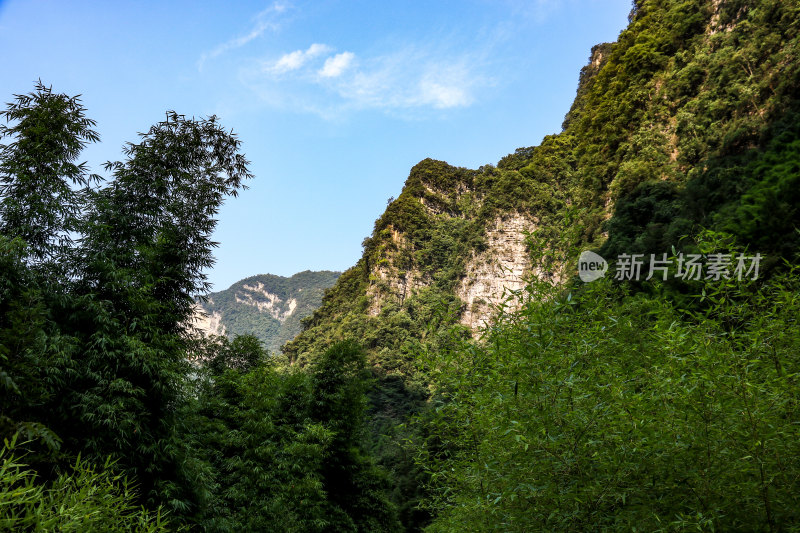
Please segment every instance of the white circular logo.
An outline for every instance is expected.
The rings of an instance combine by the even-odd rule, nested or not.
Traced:
[[[580,279],[584,282],[590,282],[603,277],[608,269],[608,264],[604,258],[593,252],[588,250],[581,253],[578,262],[578,271]]]

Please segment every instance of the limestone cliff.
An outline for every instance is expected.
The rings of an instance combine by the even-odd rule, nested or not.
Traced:
[[[460,322],[474,332],[490,323],[497,306],[506,303],[515,307],[519,299],[514,296],[525,287],[525,278],[531,274],[531,260],[525,241],[525,234],[535,230],[535,223],[527,217],[513,212],[504,218],[499,216],[491,223],[486,232],[486,249],[480,252],[474,252],[467,261],[465,273],[456,288],[456,294],[464,303]]]
[[[225,335],[226,331],[225,327],[222,323],[222,316],[219,311],[207,312],[201,304],[196,302],[194,306],[194,312],[192,326],[198,330],[202,334],[207,336],[214,335]]]
[[[565,191],[522,170],[488,165],[475,170],[451,166],[444,162],[426,159],[412,169],[401,195],[389,204],[385,213],[376,222],[372,236],[365,240],[363,258],[342,276],[321,307],[305,322],[306,328],[303,334],[284,348],[290,358],[302,361],[328,343],[345,338],[356,338],[374,353],[389,354],[399,349],[399,343],[425,336],[445,326],[463,326],[466,334],[474,336],[489,323],[499,304],[517,305],[518,299],[509,297],[524,287],[528,276],[535,275],[557,283],[562,277],[534,268],[526,242],[528,233],[537,231],[544,220],[550,231],[560,225],[559,210],[566,206]],[[385,372],[407,372],[403,362],[378,362],[374,361]]]

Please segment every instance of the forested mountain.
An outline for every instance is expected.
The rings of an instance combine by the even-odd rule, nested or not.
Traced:
[[[269,358],[255,337],[196,339],[187,326],[211,260],[210,236],[218,206],[250,177],[237,140],[210,119],[195,121],[173,114],[126,150],[124,161],[108,166],[113,178],[100,187],[75,160],[84,145],[97,139],[79,101],[42,86],[6,107],[0,190],[0,433],[9,440],[0,459],[0,527],[30,529],[46,520],[54,530],[109,522],[115,530],[192,527],[202,531],[800,531],[800,357],[800,214],[800,4],[778,0],[636,0],[619,40],[594,47],[560,132],[475,170],[427,159],[412,168],[402,192],[377,221],[357,264],[342,274],[282,353]],[[607,275],[588,284],[577,280],[577,256],[588,249],[610,261]],[[280,316],[292,300],[288,293],[270,301]]]
[[[636,421],[597,423],[611,408],[633,413],[626,397],[652,396],[645,419],[660,418],[678,390],[655,392],[666,383],[678,383],[686,367],[678,365],[665,374],[653,370],[651,359],[669,339],[646,333],[669,325],[627,315],[703,317],[701,330],[685,324],[669,334],[728,338],[729,321],[758,338],[748,314],[730,318],[716,306],[730,306],[731,290],[693,285],[672,278],[662,283],[630,283],[636,294],[653,294],[653,303],[619,297],[620,308],[602,310],[608,317],[604,326],[594,302],[578,304],[580,286],[564,293],[538,285],[531,280],[573,283],[578,252],[592,248],[611,261],[621,254],[673,254],[746,248],[765,257],[761,268],[777,276],[797,254],[800,242],[800,64],[797,60],[800,5],[777,1],[635,1],[628,26],[616,42],[593,47],[560,133],[546,137],[539,146],[518,149],[495,164],[471,170],[428,159],[413,167],[402,192],[377,221],[359,262],[339,278],[301,335],[284,348],[289,359],[303,365],[330,342],[352,337],[363,343],[380,384],[373,396],[373,429],[379,444],[386,435],[430,443],[418,457],[435,489],[428,508],[439,517],[433,531],[643,528],[723,527],[774,528],[769,491],[780,494],[784,526],[798,519],[792,502],[800,490],[787,474],[798,466],[781,462],[793,454],[789,426],[777,420],[797,420],[796,399],[789,380],[761,397],[784,403],[756,425],[777,423],[771,481],[753,482],[751,511],[720,504],[726,487],[720,475],[713,490],[708,479],[731,465],[722,458],[739,452],[707,446],[718,459],[699,465],[693,455],[700,441],[677,444],[714,421],[716,432],[734,431],[738,402],[721,407],[719,395],[693,410],[711,409],[659,436],[688,451],[653,451],[687,463],[687,470],[650,495],[638,493],[634,483],[659,483],[661,474],[634,459],[623,464],[610,448],[605,463],[591,460],[599,444],[639,447],[650,437],[655,449],[667,444],[641,433],[639,441],[615,440],[639,431]],[[785,350],[778,358],[797,372],[795,319],[782,312],[772,318],[788,330],[757,348]],[[529,307],[544,295],[570,297],[568,308],[584,313],[569,327],[552,310]],[[387,430],[432,403],[440,414],[418,428],[424,436],[410,436],[408,426]],[[736,484],[758,476],[767,452],[742,445],[740,457],[756,457]],[[564,387],[580,390],[583,411],[558,411]],[[414,470],[401,465],[403,454],[378,445],[380,460],[393,472]],[[602,343],[636,345],[629,358],[607,359]],[[695,375],[680,387],[725,387],[716,377]],[[494,312],[498,323],[512,322],[508,329],[479,329]],[[608,337],[620,315],[628,321],[624,335]],[[741,346],[726,345],[714,348],[737,359]],[[752,305],[753,287],[742,290],[740,305]],[[597,393],[604,387],[617,387],[619,397],[610,398]],[[671,504],[656,504],[670,490],[677,499]],[[650,478],[624,481],[636,471]],[[705,295],[724,291],[712,305]],[[576,374],[570,365],[591,365]],[[583,318],[596,329],[578,327]],[[674,503],[692,493],[684,507]],[[573,439],[573,448],[554,439]],[[654,352],[638,361],[639,350]],[[780,378],[767,372],[759,381]],[[698,345],[682,348],[699,355]],[[540,410],[551,409],[547,423]]]
[[[798,122],[798,63],[795,57],[797,7],[783,2],[698,1],[635,2],[630,24],[616,42],[596,46],[582,72],[575,102],[567,114],[561,133],[546,137],[540,146],[518,149],[497,163],[471,170],[428,159],[413,167],[401,194],[376,222],[373,234],[364,241],[364,257],[340,279],[304,333],[286,352],[298,360],[334,339],[354,333],[376,352],[391,348],[397,356],[404,336],[380,334],[392,324],[410,322],[412,329],[428,323],[422,308],[450,308],[449,321],[475,327],[505,286],[517,290],[525,273],[533,273],[528,257],[518,249],[526,231],[533,231],[551,249],[599,248],[603,254],[665,252],[699,227],[726,231],[771,257],[790,256],[798,249],[797,144]],[[536,276],[557,279],[556,264]],[[422,338],[418,329],[407,336]],[[506,281],[491,286],[491,278]]]
[[[251,276],[237,282],[227,289],[209,294],[205,300],[198,301],[197,326],[207,334],[226,335],[232,337],[238,335],[255,335],[270,352],[277,352],[284,343],[294,338],[301,330],[302,319],[310,315],[321,303],[324,292],[334,284],[340,273],[329,271],[305,271],[287,277],[266,274]]]

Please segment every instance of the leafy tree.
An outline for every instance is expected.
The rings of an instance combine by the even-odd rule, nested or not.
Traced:
[[[60,448],[60,438],[41,422],[46,418],[43,408],[52,397],[53,391],[47,378],[52,364],[53,348],[58,349],[58,335],[47,335],[52,332],[48,325],[45,298],[36,282],[37,277],[27,264],[25,243],[19,238],[10,239],[0,234],[0,438],[7,439],[18,433],[23,435],[29,451],[37,450],[38,460],[48,457]]]
[[[12,237],[18,237],[27,243],[27,254],[35,262],[63,260],[63,248],[72,242],[72,232],[78,231],[82,211],[85,207],[89,185],[97,176],[89,175],[85,163],[74,163],[87,143],[99,141],[94,121],[85,117],[85,110],[78,96],[72,97],[54,92],[40,81],[35,84],[35,91],[25,95],[17,95],[14,103],[10,103],[0,115],[13,125],[0,124],[0,139],[9,138],[11,143],[0,145],[0,233]]]
[[[428,531],[607,531],[660,530],[793,531],[800,520],[795,502],[798,491],[798,404],[795,392],[798,301],[798,272],[795,268],[764,283],[733,280],[700,280],[690,288],[693,302],[687,306],[664,297],[659,281],[653,294],[633,293],[604,279],[569,292],[538,282],[532,283],[521,311],[505,314],[486,334],[486,343],[466,342],[449,350],[430,351],[422,358],[434,387],[433,408],[419,419],[431,431],[418,448],[418,458],[430,473],[429,497],[424,502],[436,515]]]
[[[200,353],[206,367],[212,375],[220,376],[227,370],[234,370],[243,374],[249,372],[261,363],[265,362],[268,356],[259,340],[253,335],[237,335],[231,340],[225,337],[214,337],[204,343]]]
[[[364,350],[352,341],[346,341],[330,347],[315,364],[311,373],[312,393],[310,411],[312,419],[318,421],[331,431],[333,437],[327,459],[322,470],[323,483],[329,499],[331,512],[331,522],[326,531],[397,531],[399,527],[395,510],[385,495],[387,481],[381,471],[377,469],[363,448],[367,400],[366,393],[370,374],[366,367],[366,359]]]
[[[107,462],[101,470],[79,457],[67,471],[60,474],[51,482],[44,482],[19,459],[16,440],[6,441],[0,452],[0,530],[23,531],[106,532],[138,531],[143,532],[168,531],[174,530],[160,509],[152,512],[136,505],[136,490],[123,475],[112,473],[111,464]]]
[[[74,451],[82,450],[96,459],[112,454],[126,471],[140,481],[143,494],[152,502],[168,502],[172,508],[186,511],[191,503],[192,484],[180,469],[181,444],[175,438],[176,411],[181,399],[181,383],[188,372],[186,354],[193,295],[206,289],[204,269],[213,264],[211,234],[216,224],[215,217],[226,195],[235,195],[249,176],[246,159],[238,153],[239,139],[219,126],[215,118],[196,120],[169,113],[165,121],[153,126],[138,144],[128,144],[125,161],[107,164],[115,179],[95,195],[82,240],[73,298],[60,310],[67,318],[61,327],[75,338],[80,349],[65,364],[64,393],[53,406],[55,415],[51,424]]]
[[[396,531],[399,526],[392,507],[385,498],[385,478],[369,459],[362,444],[367,373],[361,349],[351,343],[333,346],[311,373],[295,368],[284,368],[265,361],[246,370],[218,364],[209,365],[199,379],[195,398],[185,415],[188,421],[186,438],[205,464],[204,485],[210,490],[194,520],[208,531],[256,530],[309,532],[346,531]],[[211,362],[225,351],[229,362],[239,360],[249,349],[246,343],[217,338],[207,342]]]
[[[98,286],[111,276],[105,265],[113,264],[114,272],[124,271],[138,289],[143,289],[153,301],[161,305],[163,330],[172,333],[183,332],[191,314],[194,294],[205,294],[209,287],[204,270],[214,264],[212,252],[216,244],[209,239],[217,223],[216,215],[226,196],[236,196],[244,180],[252,177],[247,168],[248,161],[238,152],[240,143],[236,136],[223,130],[215,117],[188,120],[174,112],[168,112],[166,120],[152,127],[139,144],[129,143],[124,150],[126,161],[106,164],[106,169],[113,172],[114,181],[97,194],[89,220],[84,246],[84,282]]]
[[[245,158],[238,152],[240,140],[220,127],[215,117],[191,121],[172,112],[134,144],[125,146],[126,161],[106,165],[114,179],[102,189],[91,192],[85,165],[73,163],[86,143],[98,140],[78,98],[56,94],[39,82],[34,93],[16,98],[3,115],[15,125],[0,130],[0,135],[14,139],[0,151],[0,199],[2,260],[9,268],[3,270],[0,327],[3,400],[2,428],[5,435],[23,429],[31,436],[43,436],[53,449],[62,439],[64,456],[80,453],[99,462],[111,454],[126,473],[140,483],[142,497],[153,505],[166,502],[174,509],[187,511],[194,497],[190,474],[182,469],[182,444],[175,439],[176,411],[181,401],[182,383],[189,370],[186,360],[194,295],[207,290],[204,269],[213,264],[211,235],[217,222],[215,217],[226,195],[235,195],[250,176]],[[37,275],[42,264],[66,276]],[[32,272],[23,259],[37,268]]]

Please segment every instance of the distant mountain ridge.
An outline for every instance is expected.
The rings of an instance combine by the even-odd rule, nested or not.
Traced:
[[[302,329],[301,320],[320,307],[325,290],[334,285],[341,273],[333,271],[304,271],[289,277],[267,274],[251,276],[236,282],[227,289],[209,294],[207,301],[197,303],[195,325],[206,334],[225,335],[252,334],[260,339],[268,350],[277,352],[284,343],[294,338]]]

